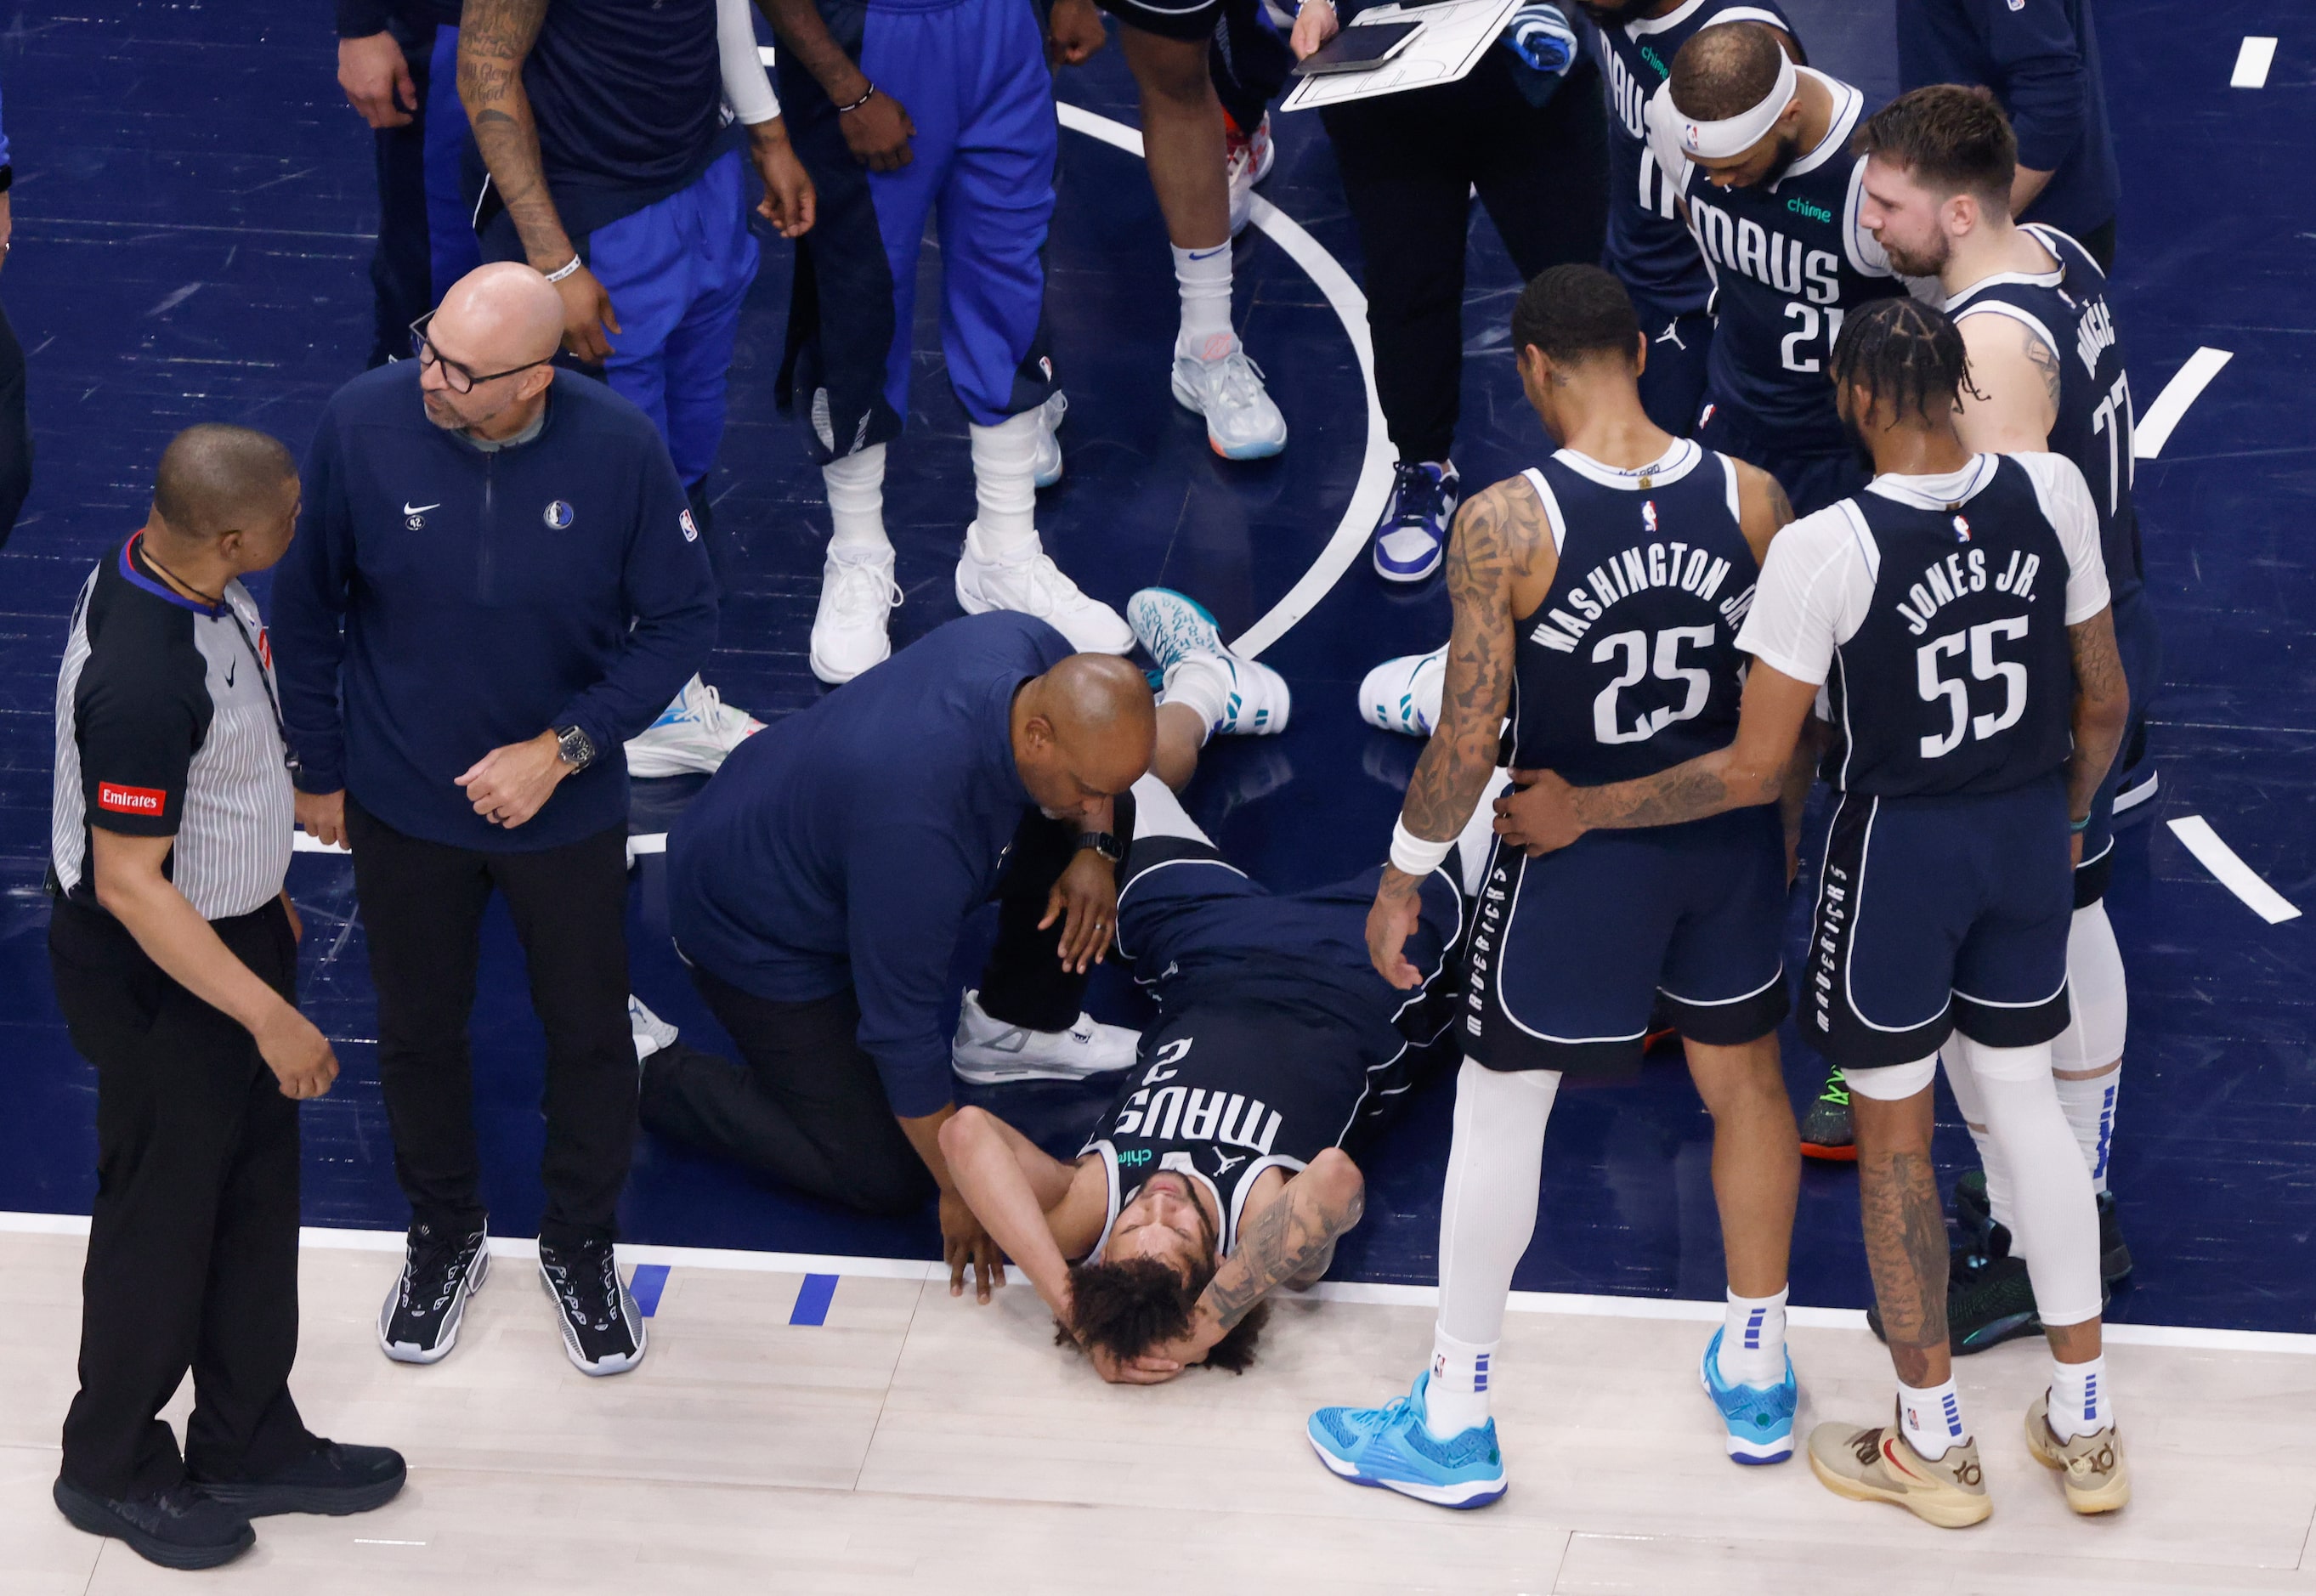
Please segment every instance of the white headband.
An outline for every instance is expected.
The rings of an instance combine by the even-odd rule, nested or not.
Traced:
[[[1682,152],[1694,158],[1727,159],[1741,156],[1768,135],[1797,93],[1797,75],[1792,59],[1780,49],[1778,74],[1768,95],[1750,110],[1720,120],[1701,121],[1688,118],[1672,101],[1668,83],[1666,107]]]

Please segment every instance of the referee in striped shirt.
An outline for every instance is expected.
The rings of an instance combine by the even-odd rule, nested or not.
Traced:
[[[392,1450],[328,1443],[307,1430],[287,1386],[298,1343],[298,1101],[327,1092],[338,1071],[330,1044],[294,1005],[298,923],[283,885],[292,848],[292,787],[265,634],[240,575],[274,565],[292,539],[300,495],[295,462],[276,439],[236,426],[198,425],[178,434],[163,455],[147,522],[92,572],[75,605],[58,686],[50,950],[57,995],[76,1048],[96,1067],[98,1181],[85,1272],[79,1390],[66,1418],[55,1502],[71,1522],[171,1568],[213,1567],[251,1546],[250,1517],[284,1511],[352,1512],[381,1505],[402,1487],[405,1464]],[[182,1449],[159,1413],[191,1369],[197,1395]]]

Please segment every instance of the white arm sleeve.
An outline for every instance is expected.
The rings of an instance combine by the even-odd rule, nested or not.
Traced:
[[[2047,453],[2018,453],[2009,456],[2028,473],[2043,512],[2058,533],[2070,564],[2064,620],[2071,627],[2085,622],[2110,602],[2110,593],[2105,571],[2097,514],[2089,488],[2079,468],[2067,457]]]
[[[717,38],[724,96],[738,121],[751,126],[778,119],[781,111],[762,64],[752,22],[750,0],[717,0]]]
[[[1777,534],[1765,561],[1755,599],[1736,640],[1736,647],[1795,680],[1822,687],[1827,679],[1836,646],[1856,632],[1871,603],[1874,584],[1871,555],[1843,505],[1839,504],[1794,522]]]

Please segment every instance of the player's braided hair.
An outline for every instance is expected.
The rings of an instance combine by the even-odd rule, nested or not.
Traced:
[[[1873,404],[1889,403],[1895,420],[1902,421],[1911,414],[1929,423],[1953,414],[1966,386],[1973,397],[1985,397],[1970,385],[1965,347],[1955,323],[1943,311],[1907,296],[1884,298],[1847,318],[1831,354],[1828,372],[1838,388],[1862,388]]]

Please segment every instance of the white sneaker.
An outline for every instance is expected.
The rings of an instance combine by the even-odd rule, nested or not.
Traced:
[[[1439,720],[1447,648],[1445,645],[1432,652],[1388,659],[1365,674],[1358,691],[1362,718],[1376,728],[1428,739]]]
[[[639,1064],[653,1054],[673,1045],[679,1037],[678,1029],[661,1019],[631,993],[627,1003],[632,1040]]]
[[[1235,240],[1250,221],[1254,188],[1268,177],[1276,161],[1276,149],[1272,141],[1269,113],[1266,111],[1252,134],[1242,135],[1226,126],[1225,146],[1231,236]]]
[[[841,551],[832,546],[824,566],[824,585],[812,631],[808,662],[813,673],[824,682],[838,686],[888,658],[891,653],[887,627],[890,611],[902,602],[903,594],[894,579],[895,554],[889,546],[877,552]]]
[[[975,525],[969,531],[956,570],[955,585],[958,603],[970,615],[1002,610],[1029,614],[1049,622],[1079,651],[1125,655],[1134,647],[1134,635],[1124,620],[1110,607],[1084,594],[1036,544],[1029,545],[1030,551],[1004,560],[984,560],[974,553]]]
[[[1288,433],[1282,415],[1267,393],[1261,374],[1234,334],[1210,339],[1204,356],[1176,351],[1171,385],[1180,405],[1206,417],[1210,448],[1227,459],[1252,459],[1274,456],[1285,448]]]
[[[695,674],[652,726],[625,745],[629,774],[640,778],[657,778],[693,772],[712,774],[737,745],[762,728],[762,723],[744,710],[722,704],[719,693]]]
[[[980,1007],[977,991],[966,991],[952,1045],[953,1069],[960,1078],[984,1085],[1027,1080],[1075,1080],[1128,1068],[1135,1063],[1139,1033],[1126,1028],[1098,1023],[1082,1012],[1068,1031],[1039,1032],[990,1018]]]
[[[1272,668],[1233,653],[1225,643],[1213,616],[1193,599],[1170,589],[1152,588],[1138,591],[1128,600],[1127,617],[1136,638],[1159,667],[1165,685],[1160,700],[1189,702],[1209,715],[1210,730],[1216,735],[1272,735],[1286,729],[1291,708],[1291,691],[1284,678]],[[1184,671],[1207,674],[1199,688],[1177,691],[1179,680]]]
[[[1064,393],[1056,389],[1039,409],[1039,423],[1035,458],[1035,487],[1041,490],[1053,486],[1060,480],[1064,471],[1064,459],[1056,433],[1067,415],[1068,402]]]

